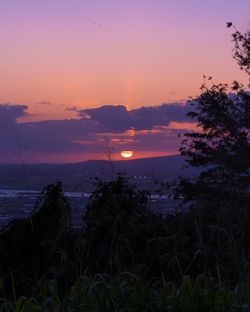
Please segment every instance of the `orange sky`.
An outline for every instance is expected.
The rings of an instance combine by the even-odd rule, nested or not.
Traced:
[[[21,6],[19,0],[5,1],[0,3],[0,40],[1,44],[0,61],[0,103],[15,103],[28,105],[30,114],[27,120],[74,118],[74,113],[66,111],[67,107],[89,108],[107,104],[122,104],[132,108],[182,100],[198,94],[203,74],[214,76],[215,82],[230,82],[236,79],[245,82],[246,78],[232,59],[231,29],[226,28],[226,21],[232,21],[244,32],[249,26],[250,1],[246,0],[232,1],[234,0],[208,1],[192,0],[187,2],[183,0],[169,1],[160,0],[156,1],[116,1],[112,0],[102,1],[57,0],[51,1],[39,1],[23,0]],[[52,105],[36,104],[43,101],[50,102]]]
[[[186,116],[188,105],[175,105],[175,102],[184,104],[189,97],[199,96],[204,74],[213,77],[212,83],[231,83],[234,79],[246,84],[249,78],[240,69],[233,57],[232,29],[226,27],[226,22],[233,22],[242,33],[249,30],[250,0],[125,0],[21,0],[0,1],[0,135],[0,162],[16,162],[20,160],[14,151],[26,146],[33,151],[31,162],[71,162],[105,157],[100,148],[100,140],[108,139],[114,146],[114,159],[121,159],[120,150],[131,150],[135,152],[133,158],[167,155],[178,153],[182,136],[190,126],[190,121]],[[85,117],[85,109],[91,117],[89,121]]]

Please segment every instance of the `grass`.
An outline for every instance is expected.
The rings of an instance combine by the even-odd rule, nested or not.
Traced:
[[[71,233],[66,226],[60,226],[53,214],[56,206],[58,212],[64,211],[67,205],[60,206],[63,198],[60,186],[50,187],[46,199],[37,217],[35,226],[30,228],[29,220],[15,222],[3,232],[0,242],[2,278],[0,282],[0,311],[66,311],[135,312],[150,311],[154,312],[169,311],[191,312],[200,311],[250,311],[249,252],[249,232],[250,219],[247,205],[226,205],[218,200],[195,209],[190,209],[188,213],[163,219],[156,216],[146,210],[143,195],[130,186],[126,180],[120,178],[116,181],[100,185],[89,204],[86,216],[86,228],[82,231]],[[59,221],[65,219],[61,212]],[[100,274],[96,272],[110,272]]]
[[[30,298],[26,297],[19,297],[11,302],[4,299],[0,299],[0,312],[14,311],[17,312],[49,311],[73,311],[96,312],[94,311],[107,312],[115,311],[123,312],[127,312],[131,311],[136,312],[148,311],[156,312],[171,311],[190,312],[223,311],[227,312],[234,311],[250,312],[250,284],[241,285],[231,289],[225,288],[214,280],[200,275],[196,279],[192,279],[188,276],[184,276],[182,283],[178,287],[173,283],[167,282],[164,278],[159,282],[149,287],[140,279],[135,275],[128,273],[123,273],[118,276],[112,278],[105,274],[99,274],[92,278],[85,275],[78,278],[65,296],[61,297],[58,294],[58,286],[55,281],[45,281],[37,297]]]

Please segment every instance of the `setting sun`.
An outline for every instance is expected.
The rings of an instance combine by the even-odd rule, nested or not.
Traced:
[[[121,151],[121,156],[124,158],[131,158],[133,155],[133,151]]]

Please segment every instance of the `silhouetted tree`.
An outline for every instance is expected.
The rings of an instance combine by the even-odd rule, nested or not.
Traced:
[[[0,273],[2,277],[7,277],[6,282],[7,287],[10,283],[8,277],[11,273],[15,275],[15,280],[20,282],[24,279],[45,276],[59,278],[66,270],[65,259],[67,252],[71,247],[71,232],[70,209],[67,198],[63,194],[61,183],[54,185],[50,185],[43,191],[31,216],[25,219],[16,219],[11,222],[0,231]],[[21,290],[25,283],[17,289]]]
[[[185,138],[180,149],[181,154],[185,157],[188,165],[203,169],[195,179],[181,179],[176,191],[184,195],[184,199],[190,203],[190,210],[180,223],[180,227],[177,231],[182,233],[188,239],[180,241],[179,252],[186,256],[187,264],[192,258],[192,266],[188,266],[190,271],[198,274],[205,271],[214,274],[219,266],[221,273],[228,278],[238,280],[244,278],[243,270],[238,269],[250,261],[249,255],[250,219],[249,207],[250,197],[250,93],[239,83],[234,81],[231,88],[224,84],[213,85],[209,88],[206,83],[201,87],[202,91],[201,95],[190,103],[194,109],[187,115],[198,124],[197,131],[185,133]],[[249,74],[249,48],[249,33],[241,34],[237,31],[233,35],[233,40],[235,44],[235,57],[241,67]],[[232,27],[230,22],[227,27]]]
[[[116,180],[107,182],[97,181],[96,189],[90,199],[84,219],[86,226],[84,237],[86,245],[86,250],[88,254],[88,265],[91,270],[102,272],[106,271],[110,273],[138,269],[138,266],[143,267],[146,272],[154,270],[159,271],[158,263],[159,257],[158,238],[161,234],[163,230],[163,224],[162,219],[151,212],[147,209],[148,199],[148,195],[146,192],[137,190],[134,186],[130,184],[128,179],[122,176],[118,176]]]
[[[233,24],[234,23],[227,23],[227,28],[233,27],[235,31],[232,36],[234,44],[234,57],[238,63],[241,69],[246,71],[247,74],[250,75],[250,31],[247,31],[247,32],[243,34],[237,30]]]
[[[234,81],[230,91],[228,86],[224,84],[214,85],[209,89],[206,84],[201,85],[202,93],[198,98],[191,102],[194,110],[188,113],[189,117],[199,125],[199,131],[186,133],[185,138],[180,149],[181,154],[186,157],[188,164],[195,167],[202,167],[203,170],[190,194],[195,194],[195,188],[198,196],[209,195],[202,188],[207,189],[211,188],[217,191],[219,186],[224,190],[233,191],[231,190],[245,191],[250,185],[250,93],[244,90],[242,85]],[[242,34],[237,31],[233,35],[233,39],[235,43],[235,57],[241,67],[249,74],[250,58],[249,59],[250,49],[249,40],[250,36],[249,32]],[[229,28],[232,23],[228,23]],[[233,93],[229,93],[232,89]]]

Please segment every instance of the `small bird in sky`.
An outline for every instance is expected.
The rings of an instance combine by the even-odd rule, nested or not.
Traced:
[[[102,24],[98,24],[97,22],[94,22],[94,26],[101,28],[102,26]]]

